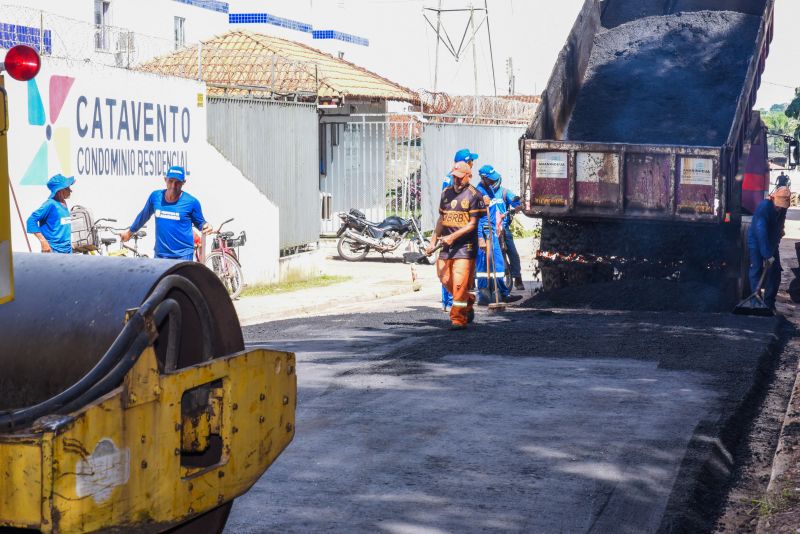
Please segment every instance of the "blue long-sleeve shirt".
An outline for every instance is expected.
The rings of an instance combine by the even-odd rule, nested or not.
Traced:
[[[172,203],[165,201],[165,190],[158,190],[151,193],[144,207],[130,227],[131,232],[138,231],[154,214],[156,219],[155,243],[155,254],[156,258],[181,259],[191,257],[194,251],[192,225],[200,230],[206,222],[200,203],[196,198],[183,191],[177,201]]]
[[[492,234],[497,240],[497,222],[500,216],[506,213],[506,204],[503,195],[504,189],[495,191],[494,189],[485,187],[481,182],[476,188],[482,196],[487,196],[491,199],[489,204],[492,223]],[[479,232],[479,236],[486,237],[489,235],[484,231],[487,224],[487,216],[484,212],[480,218],[478,224]]]
[[[503,199],[505,206],[507,212],[514,210],[521,205],[521,201],[520,197],[515,194],[511,191],[506,188],[501,188],[501,198]],[[509,228],[512,220],[512,216],[506,216],[503,220],[503,228]]]
[[[750,242],[757,246],[760,254],[764,258],[768,258],[774,256],[781,237],[781,231],[779,223],[779,215],[772,200],[765,199],[758,206],[753,216],[748,237]]]
[[[69,209],[63,204],[53,199],[48,199],[35,211],[27,218],[26,229],[27,233],[42,233],[54,253],[72,253],[71,234],[71,219]]]

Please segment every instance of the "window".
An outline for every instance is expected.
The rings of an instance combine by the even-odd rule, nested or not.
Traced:
[[[95,14],[94,18],[95,22],[95,50],[109,51],[110,32],[108,27],[110,22],[109,19],[110,1],[106,0],[95,0],[94,5],[94,10]]]
[[[176,50],[184,47],[185,43],[185,18],[176,16],[174,19],[174,41]]]

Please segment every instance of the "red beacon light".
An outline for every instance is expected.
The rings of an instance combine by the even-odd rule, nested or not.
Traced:
[[[34,48],[24,45],[17,45],[8,50],[4,61],[2,67],[11,77],[19,81],[27,81],[35,77],[38,73],[41,67],[41,61],[39,55]]]

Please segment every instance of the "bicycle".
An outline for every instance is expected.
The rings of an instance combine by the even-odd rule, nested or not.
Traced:
[[[127,257],[131,256],[137,258],[150,258],[147,254],[140,253],[138,247],[138,241],[142,238],[146,237],[147,233],[143,228],[137,231],[132,233],[131,238],[133,241],[133,246],[131,246],[126,243],[121,243],[119,249],[112,252],[108,252],[108,246],[106,246],[107,254],[111,256],[118,256]],[[128,229],[120,228],[108,228],[107,230],[119,237]],[[102,241],[105,245],[105,240]],[[116,241],[115,238],[112,243]]]
[[[222,232],[222,227],[235,219],[229,219],[220,224],[217,230],[211,233],[214,237],[212,243],[212,251],[205,258],[203,262],[222,282],[232,299],[237,299],[243,288],[243,276],[239,259],[238,249],[246,243],[246,231],[241,231],[238,237],[234,238],[234,232]],[[199,262],[199,251],[196,251],[196,256]]]
[[[117,242],[117,238],[128,229],[122,228],[116,228],[103,223],[116,223],[118,220],[111,218],[100,218],[93,222],[89,228],[88,234],[87,238],[82,240],[80,245],[73,245],[73,251],[77,253],[81,253],[89,255],[102,255],[112,257],[127,257],[148,258],[148,255],[140,253],[138,249],[138,241],[148,234],[142,229],[132,234],[133,246],[122,242],[117,250],[111,250],[110,246]],[[110,233],[117,237],[104,236],[103,233]]]

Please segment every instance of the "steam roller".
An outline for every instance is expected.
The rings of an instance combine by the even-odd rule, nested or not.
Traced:
[[[296,398],[295,355],[258,348],[246,350],[236,312],[223,286],[210,270],[197,263],[93,256],[14,253],[14,300],[0,309],[0,532],[136,532],[221,533],[234,499],[249,489],[293,439]]]

